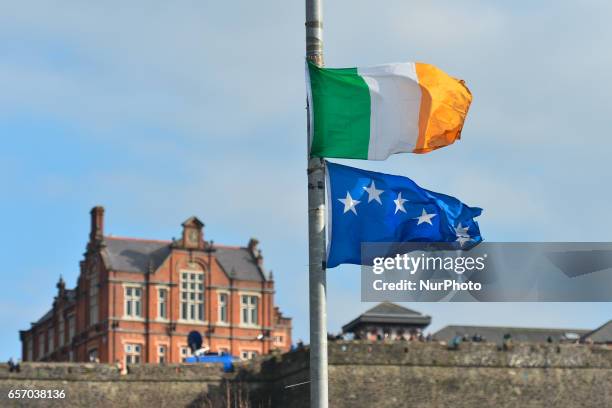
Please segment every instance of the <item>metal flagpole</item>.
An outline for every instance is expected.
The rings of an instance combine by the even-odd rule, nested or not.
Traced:
[[[326,258],[325,215],[325,172],[324,163],[321,158],[308,158],[308,212],[309,234],[309,296],[310,330],[310,408],[328,408],[327,334],[326,295],[326,270],[325,262]],[[322,40],[323,29],[322,22],[322,0],[306,0],[306,59],[318,65],[323,65]]]

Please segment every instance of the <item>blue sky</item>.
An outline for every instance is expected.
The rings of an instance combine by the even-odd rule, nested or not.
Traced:
[[[119,2],[4,2],[0,7],[0,247],[4,293],[0,300],[0,360],[19,355],[18,332],[49,309],[59,274],[73,287],[88,234],[88,210],[95,204],[106,206],[106,231],[115,235],[167,239],[180,234],[180,222],[194,214],[206,222],[206,237],[225,244],[245,244],[252,235],[260,239],[267,267],[275,272],[278,305],[295,320],[295,338],[307,339],[307,237],[306,212],[303,3],[276,0],[260,2],[145,1]],[[428,2],[336,0],[325,5],[325,61],[328,66],[358,66],[400,61],[421,61],[435,64],[454,76],[465,79],[475,98],[459,144],[425,155],[398,155],[384,162],[348,162],[364,168],[409,176],[425,188],[456,196],[470,205],[484,207],[480,230],[488,241],[610,241],[610,190],[608,163],[612,147],[610,132],[612,83],[610,79],[612,28],[607,22],[612,6],[605,1],[551,2],[432,1]],[[612,317],[612,304],[422,304],[410,306],[433,316],[432,330],[451,323],[593,328]],[[329,271],[329,327],[331,332],[370,306],[359,301],[359,268],[339,267]]]

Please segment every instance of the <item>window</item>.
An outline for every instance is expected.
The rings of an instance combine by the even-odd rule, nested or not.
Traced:
[[[167,349],[165,345],[161,345],[159,346],[158,347],[158,362],[164,364],[162,363],[166,363],[166,349]]]
[[[65,322],[64,318],[61,314],[58,319],[58,347],[62,347],[64,345],[65,329]]]
[[[227,322],[228,320],[228,294],[226,293],[220,293],[219,296],[219,321],[222,322]]]
[[[74,354],[73,350],[71,350],[69,351],[69,355],[68,357],[70,362],[73,362],[74,360]]]
[[[189,348],[185,346],[181,346],[180,349],[180,353],[182,361],[183,360],[191,355],[191,352]]]
[[[258,297],[253,295],[241,295],[241,309],[242,323],[250,325],[258,325]]]
[[[252,351],[244,350],[245,351],[241,351],[241,358],[244,360],[248,360],[256,357],[258,353],[256,351]]]
[[[26,346],[26,361],[32,361],[33,359],[33,340],[32,338],[28,338]]]
[[[96,348],[95,348],[88,350],[88,361],[91,362],[99,362],[98,357],[98,352]]]
[[[75,318],[74,314],[68,316],[68,330],[69,342],[71,342],[75,335]]]
[[[181,272],[181,319],[192,321],[204,321],[204,295],[203,278],[204,274],[200,272]]]
[[[273,339],[274,343],[278,344],[282,344],[284,343],[284,339],[283,336],[277,336],[279,335],[273,337]]]
[[[141,350],[142,348],[140,344],[126,344],[125,347],[126,360],[126,364],[140,364],[141,360]]]
[[[141,317],[142,291],[141,287],[125,287],[125,316],[130,317]]]
[[[38,359],[42,359],[44,357],[45,353],[45,337],[44,332],[40,332],[38,336],[38,344],[39,348],[38,353]]]
[[[55,348],[54,345],[54,332],[52,327],[48,329],[48,337],[47,335],[48,341],[48,351],[49,353],[53,352]]]
[[[89,288],[89,324],[92,325],[97,324],[99,319],[98,304],[98,291],[99,287],[98,282],[98,274],[96,273],[91,275],[89,283],[90,287]]]
[[[167,310],[168,294],[168,290],[166,289],[159,289],[158,292],[158,317],[161,319],[167,319],[168,315]]]

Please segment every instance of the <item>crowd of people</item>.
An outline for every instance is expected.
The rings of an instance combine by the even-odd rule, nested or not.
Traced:
[[[392,334],[387,332],[383,333],[375,332],[368,333],[363,339],[351,333],[347,334],[342,333],[336,334],[328,333],[327,338],[329,342],[349,340],[389,341],[408,342],[434,342],[438,340],[430,333],[424,334],[420,331],[412,331],[414,332],[398,333]],[[459,334],[450,339],[447,343],[449,349],[458,349],[460,344],[465,342],[480,343],[487,341],[485,337],[480,334],[476,333],[470,336],[466,334],[460,335]],[[506,351],[512,347],[512,339],[510,334],[505,334],[502,346]],[[304,349],[304,343],[301,339],[290,349],[293,351]]]

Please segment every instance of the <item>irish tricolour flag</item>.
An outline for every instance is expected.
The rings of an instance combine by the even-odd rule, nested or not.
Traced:
[[[405,152],[424,153],[449,145],[459,138],[472,98],[468,89],[461,80],[453,78],[434,66],[420,63],[397,63],[365,68],[343,68],[337,69],[323,68],[308,62],[307,74],[309,113],[309,139],[311,156],[376,160],[384,160],[392,154]]]

